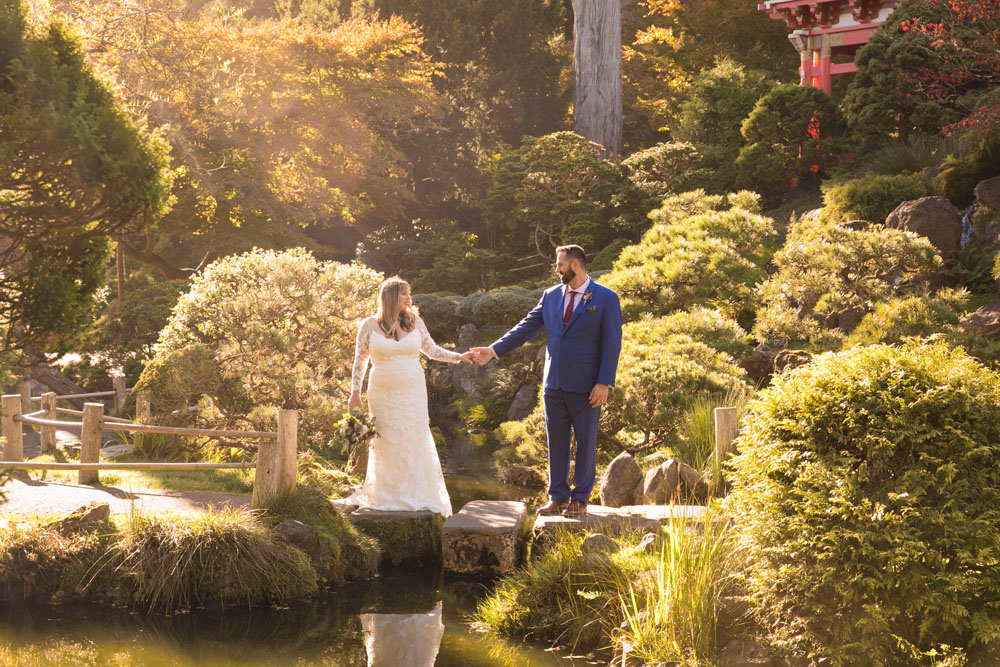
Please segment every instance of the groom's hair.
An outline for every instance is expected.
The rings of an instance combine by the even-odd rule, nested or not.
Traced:
[[[578,245],[566,245],[557,247],[555,251],[557,255],[560,253],[565,253],[566,257],[570,260],[576,259],[580,262],[582,266],[586,267],[586,254],[582,247]]]

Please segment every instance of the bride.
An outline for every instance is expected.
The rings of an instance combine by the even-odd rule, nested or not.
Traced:
[[[454,363],[472,363],[472,352],[461,354],[442,349],[434,343],[424,323],[412,309],[409,284],[394,276],[384,281],[380,288],[377,314],[362,321],[357,334],[349,409],[361,409],[361,389],[370,359],[373,364],[368,387],[368,404],[378,435],[372,440],[364,484],[349,500],[363,508],[409,511],[427,510],[447,516],[453,514],[435,445],[429,426],[426,384],[419,357],[420,351],[432,359]]]

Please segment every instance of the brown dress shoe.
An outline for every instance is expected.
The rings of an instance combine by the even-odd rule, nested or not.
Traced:
[[[587,505],[584,501],[577,499],[572,499],[562,511],[562,516],[571,518],[578,517],[587,513]]]
[[[563,510],[567,507],[567,503],[554,500],[550,500],[536,511],[539,516],[555,516],[560,515]]]

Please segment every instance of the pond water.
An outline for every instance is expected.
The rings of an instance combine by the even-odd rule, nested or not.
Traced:
[[[376,665],[386,667],[463,666],[570,666],[600,663],[560,651],[501,639],[492,634],[472,631],[468,620],[488,584],[445,579],[439,570],[394,572],[372,581],[347,585],[308,601],[281,608],[196,609],[184,614],[151,616],[108,607],[69,607],[56,609],[18,604],[0,607],[0,665],[218,665]],[[497,481],[491,467],[491,446],[463,439],[447,444],[443,456],[446,478],[456,511],[467,501],[475,499],[530,499],[531,491],[506,487]]]

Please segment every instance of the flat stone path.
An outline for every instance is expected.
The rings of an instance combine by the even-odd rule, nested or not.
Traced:
[[[188,492],[158,489],[123,489],[114,487],[81,485],[40,481],[18,477],[3,487],[7,495],[7,502],[0,504],[0,515],[51,514],[67,514],[92,502],[108,502],[112,514],[126,514],[134,511],[153,512],[176,511],[200,511],[250,507],[251,495],[211,492]]]
[[[559,516],[538,516],[534,524],[533,529],[536,535],[555,532],[564,529],[599,531],[636,529],[641,530],[656,530],[662,525],[679,519],[697,520],[704,516],[706,507],[696,505],[637,505],[615,508],[589,504],[587,513],[577,518],[570,518]]]
[[[519,546],[521,530],[527,515],[525,503],[515,501],[500,501],[476,500],[468,503],[456,514],[446,520],[442,532],[442,557],[445,571],[454,574],[472,576],[493,576],[507,573],[515,569],[519,562],[520,551]]]

